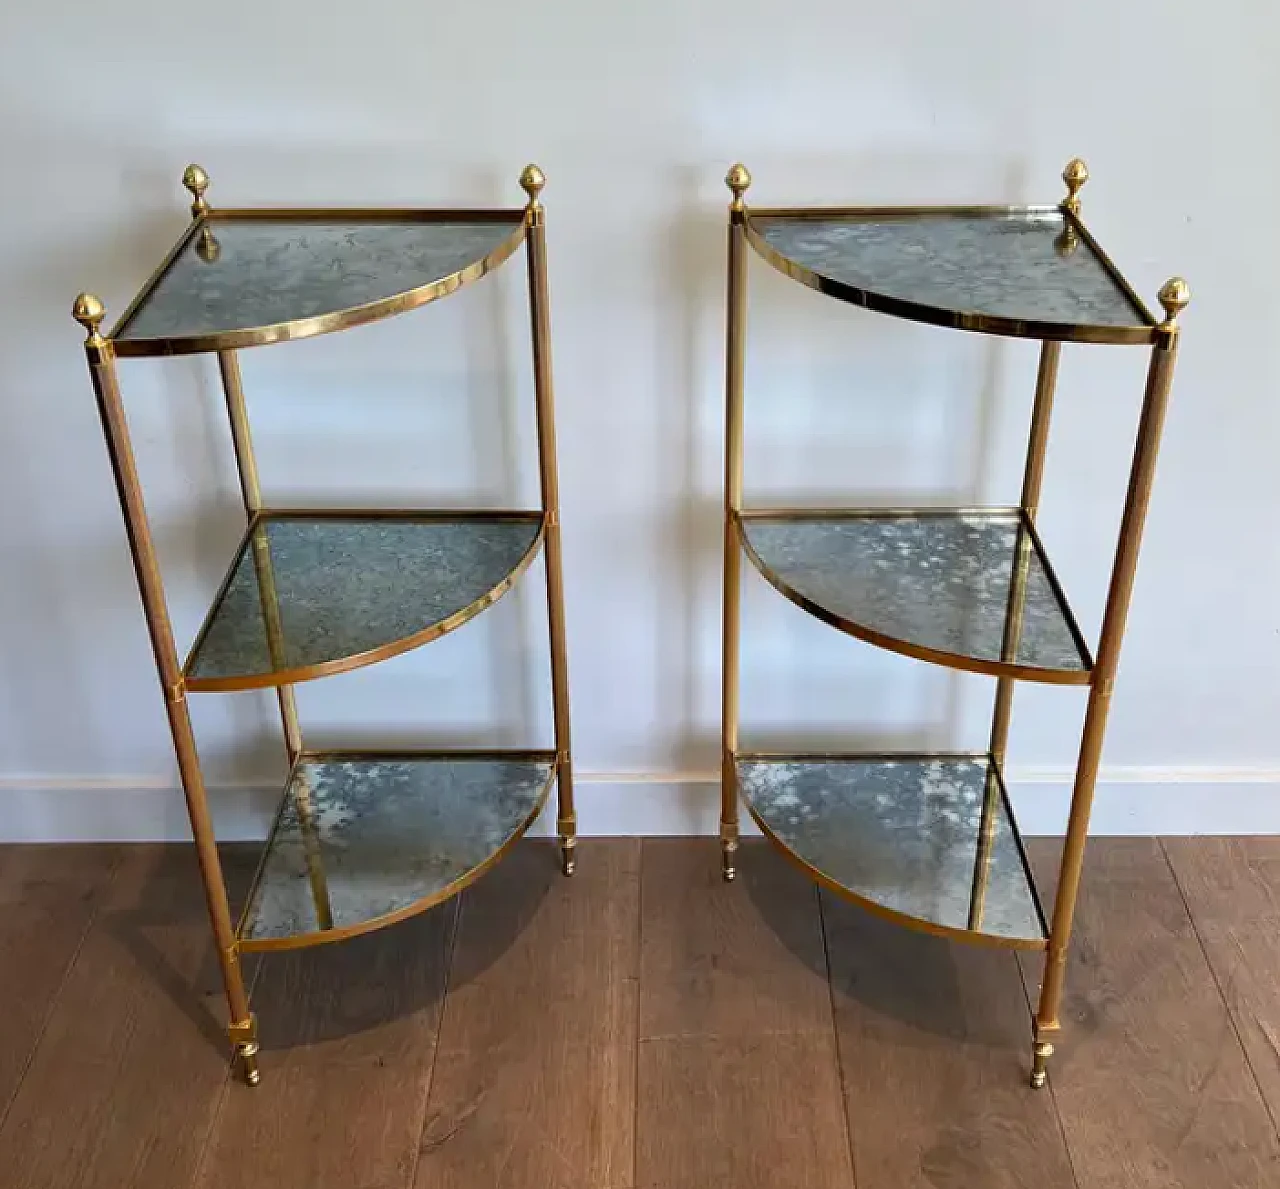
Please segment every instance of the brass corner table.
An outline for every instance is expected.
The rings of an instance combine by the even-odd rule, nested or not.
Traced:
[[[192,199],[190,224],[110,332],[103,334],[104,305],[92,294],[79,295],[72,311],[87,333],[85,348],[168,715],[229,1008],[229,1036],[248,1083],[259,1082],[258,1037],[241,964],[243,953],[317,946],[381,928],[436,905],[471,884],[500,859],[536,819],[555,783],[562,870],[573,874],[576,832],[572,776],[542,171],[531,164],[519,178],[528,202],[514,209],[213,209],[207,202],[208,174],[193,164],[182,177]],[[527,255],[541,499],[537,509],[495,510],[272,508],[263,504],[236,351],[333,332],[406,312],[452,293],[498,267],[523,245]],[[509,590],[541,550],[545,556],[555,747],[542,750],[307,750],[293,694],[294,684],[372,664],[432,641],[472,620]],[[117,379],[117,360],[195,353],[217,353],[247,522],[245,533],[184,663],[175,640]],[[189,693],[276,688],[290,772],[239,923],[233,922],[188,708]]]
[[[1054,206],[750,209],[744,199],[752,178],[742,164],[729,170],[724,570],[721,853],[724,879],[735,878],[739,799],[768,840],[822,886],[906,927],[970,943],[1045,951],[1045,965],[1032,1039],[1031,1086],[1042,1087],[1058,1030],[1063,980],[1098,767],[1180,335],[1178,316],[1190,299],[1187,284],[1175,276],[1159,290],[1163,318],[1154,317],[1085,227],[1079,205],[1088,170],[1078,158],[1065,168],[1066,197]],[[747,508],[743,498],[743,435],[748,247],[784,275],[827,295],[881,314],[956,329],[1042,342],[1021,495],[1016,506],[968,508]],[[997,677],[991,737],[980,751],[937,754],[762,753],[742,749],[739,739],[740,580],[742,552],[773,587],[823,622],[870,644],[934,664]],[[1077,625],[1036,526],[1059,356],[1063,342],[1126,344],[1150,348],[1150,364],[1096,657]],[[1005,787],[1005,761],[1015,683],[1020,680],[1085,687],[1088,698],[1056,895],[1046,919]]]

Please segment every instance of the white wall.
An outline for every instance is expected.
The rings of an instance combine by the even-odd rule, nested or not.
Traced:
[[[1087,219],[1144,295],[1180,271],[1194,290],[1105,757],[1113,813],[1151,829],[1280,828],[1280,778],[1280,533],[1276,529],[1278,255],[1277,10],[1262,2],[1046,5],[802,1],[785,6],[755,3],[363,4],[230,0],[209,12],[148,0],[99,7],[49,0],[0,15],[0,404],[0,834],[38,836],[180,830],[172,789],[171,751],[70,302],[89,287],[118,312],[185,222],[180,170],[191,159],[210,170],[214,203],[518,203],[518,169],[532,158],[546,169],[576,749],[586,830],[673,824],[624,814],[666,787],[703,823],[717,754],[725,167],[740,158],[754,171],[756,202],[1055,201],[1065,159],[1084,154],[1094,175],[1083,196]],[[1035,363],[1034,347],[897,323],[827,302],[752,261],[748,485],[758,496],[921,495],[1007,500],[1016,494]],[[520,263],[428,311],[342,336],[247,353],[244,366],[266,485],[274,496],[514,501],[536,490]],[[991,688],[839,638],[784,602],[750,574],[743,712],[755,738],[982,743]],[[420,653],[300,691],[307,725],[335,739],[372,735],[384,719],[405,736],[424,715],[432,737],[510,742],[548,735],[540,577],[479,622]],[[215,370],[192,360],[124,364],[122,376],[180,631],[197,624],[241,522]],[[1096,630],[1145,362],[1134,348],[1066,350],[1045,500],[1045,537],[1083,619]],[[266,696],[199,697],[196,723],[224,819],[281,764]],[[1054,790],[1073,761],[1083,694],[1027,687],[1015,707],[1013,762]]]

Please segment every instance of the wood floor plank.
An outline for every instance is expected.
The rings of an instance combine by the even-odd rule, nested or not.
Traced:
[[[1027,1085],[1031,1019],[1016,957],[1007,950],[978,948],[910,931],[823,891],[822,906],[830,964],[838,1047],[858,1189],[1016,1189],[1073,1189],[1075,1182],[1051,1096],[1031,1092]]]
[[[636,996],[639,904],[639,841],[631,840],[583,840],[576,875],[569,881],[560,876],[553,844],[540,841],[523,842],[499,868],[466,892],[415,1183],[419,1189],[621,1189],[633,1185]]]
[[[646,1189],[707,1189],[712,1186],[731,1186],[736,1189],[854,1189],[832,1034],[810,1031],[760,1035],[673,1037],[642,1041],[639,1056],[636,1185]]]
[[[1153,839],[1099,838],[1089,843],[1061,1014],[1063,1030],[1049,1068],[1050,1084],[1080,1185],[1095,1189],[1251,1189],[1280,1184],[1280,1145],[1162,850]],[[1035,841],[1029,848],[1042,888],[1050,890],[1059,853],[1057,842]],[[1039,964],[1023,963],[1030,991],[1038,987]]]
[[[262,1084],[251,1089],[237,1079],[230,1083],[197,1182],[209,1189],[405,1189],[412,1176],[433,1064],[457,913],[456,899],[400,924],[333,945],[264,956],[254,996],[262,1047]]]
[[[1199,936],[1237,1028],[1251,1066],[1275,1123],[1280,1121],[1280,838],[1236,838],[1170,838],[1163,843]]]
[[[227,1055],[220,981],[192,847],[129,847],[69,973],[0,1135],[0,1169],[25,1189],[48,1187],[162,1189],[189,1185],[226,1079]],[[238,860],[228,862],[229,877],[235,878]],[[247,871],[252,856],[244,855],[240,865]]]
[[[0,1123],[4,1118],[33,1053],[55,999],[119,863],[122,851],[114,846],[13,845],[0,847],[0,1019],[5,1020],[0,1032]]]
[[[646,839],[643,846],[640,1036],[645,1039],[667,1036],[722,1035],[742,1037],[771,1032],[831,1031],[831,1010],[816,887],[763,840],[748,840],[741,845],[738,880],[728,885],[721,877],[718,850],[713,840],[697,838]]]

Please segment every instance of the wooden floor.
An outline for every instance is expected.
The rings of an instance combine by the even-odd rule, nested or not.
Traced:
[[[333,947],[265,958],[251,971],[263,1038],[263,1084],[253,1091],[228,1077],[218,982],[193,857],[184,847],[0,848],[0,1184],[5,1188],[184,1189],[561,1189],[853,1189],[1067,1189],[1241,1189],[1280,1183],[1280,840],[1097,840],[1090,848],[1059,1045],[1046,1092],[1028,1090],[1029,1005],[1040,963],[905,932],[820,893],[760,843],[744,846],[738,883],[722,885],[714,840],[583,841],[576,878],[562,880],[547,844],[529,842],[461,898],[398,927]],[[1042,882],[1052,882],[1056,844],[1032,848]],[[227,863],[240,889],[252,855],[235,855]]]

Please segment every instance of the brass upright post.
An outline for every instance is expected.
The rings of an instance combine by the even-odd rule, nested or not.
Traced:
[[[1175,277],[1160,290],[1159,299],[1167,316],[1158,329],[1150,365],[1125,504],[1086,713],[1036,1020],[1031,1085],[1037,1088],[1045,1084],[1047,1061],[1054,1051],[1048,1037],[1060,1028],[1058,1015],[1063,985],[1065,964],[1079,888],[1092,801],[1114,681],[1133,585],[1180,335],[1177,316],[1190,300],[1187,282]]]
[[[545,520],[545,557],[552,678],[553,710],[557,760],[557,826],[564,876],[571,876],[575,869],[576,826],[570,736],[570,719],[556,443],[545,233],[545,210],[539,199],[546,177],[538,166],[531,164],[521,173],[520,184],[528,196],[526,214],[529,285],[542,504]]]
[[[1027,518],[1033,522],[1037,516],[1061,345],[1056,340],[1042,343],[1020,505]],[[1020,632],[1026,573],[1031,545],[1020,528],[1010,581],[1010,603],[1002,659],[1016,660],[1017,638]],[[989,751],[1003,777],[1015,682],[1013,678],[1004,675],[998,679]]]
[[[86,329],[85,351],[103,428],[165,703],[193,833],[230,1014],[229,1033],[250,1085],[258,1083],[256,1026],[249,1006],[220,863],[186,701],[186,693],[167,609],[160,570],[149,527],[117,381],[113,344],[99,333],[105,309],[96,297],[82,293],[75,302],[72,315]]]
[[[260,487],[237,354],[231,350],[218,351],[219,368],[228,411],[244,507],[251,522],[263,507]],[[281,663],[281,625],[268,539],[264,530],[253,535],[252,549],[263,609],[267,639],[273,663]],[[302,750],[302,740],[293,688],[287,684],[276,687],[288,759],[292,767]]]
[[[722,688],[722,768],[720,834],[723,879],[731,882],[736,876],[736,853],[740,844],[735,760],[738,747],[739,707],[739,645],[741,557],[737,518],[742,506],[743,442],[746,294],[745,193],[752,181],[746,166],[735,163],[724,179],[733,194],[728,233],[724,519]]]

